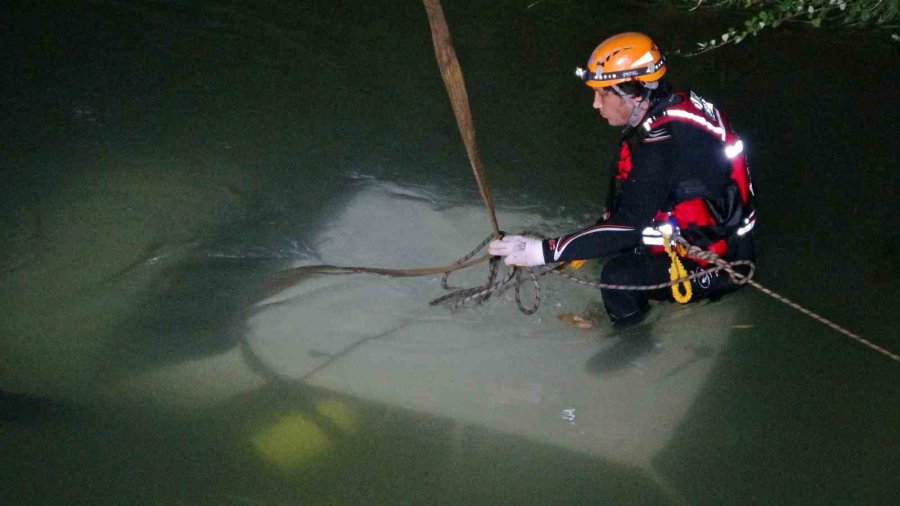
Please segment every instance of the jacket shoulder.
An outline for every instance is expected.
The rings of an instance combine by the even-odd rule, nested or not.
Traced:
[[[673,94],[671,98],[642,122],[640,126],[646,133],[648,139],[663,136],[662,132],[667,132],[671,136],[674,131],[683,128],[690,130],[697,129],[719,138],[724,141],[728,127],[721,115],[714,105],[693,92],[689,94],[681,93]]]

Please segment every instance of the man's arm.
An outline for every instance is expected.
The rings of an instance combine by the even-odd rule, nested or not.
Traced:
[[[657,211],[662,208],[669,191],[673,168],[674,145],[671,137],[665,136],[661,138],[657,136],[651,141],[642,143],[632,156],[632,168],[622,186],[622,192],[617,205],[608,219],[598,224],[567,235],[543,241],[544,258],[546,262],[553,262],[607,256],[632,248],[640,242],[642,229],[651,223]]]

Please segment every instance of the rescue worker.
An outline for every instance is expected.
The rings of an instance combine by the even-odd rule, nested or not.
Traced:
[[[694,93],[672,93],[664,77],[667,69],[665,57],[646,34],[630,32],[615,35],[601,42],[589,57],[586,68],[577,68],[576,75],[594,91],[593,106],[610,125],[624,128],[612,170],[606,212],[594,225],[559,237],[544,240],[528,236],[506,236],[490,243],[489,254],[503,257],[506,265],[529,266],[608,256],[601,273],[602,284],[651,285],[668,281],[672,261],[662,247],[664,234],[681,234],[688,242],[712,251],[728,260],[755,260],[751,230],[755,224],[754,195],[741,140],[731,129],[723,115],[713,105]],[[612,321],[626,323],[640,321],[648,309],[648,299],[672,300],[671,288],[650,291],[602,290],[603,305]],[[692,299],[715,298],[736,287],[722,271],[691,281]],[[703,262],[680,258],[688,274],[705,268]]]

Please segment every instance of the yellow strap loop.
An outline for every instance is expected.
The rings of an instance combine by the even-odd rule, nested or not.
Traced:
[[[673,281],[687,277],[687,273],[680,259],[671,246],[670,242],[670,238],[668,234],[663,234],[663,245],[666,252],[669,256],[671,260],[671,265],[669,270],[670,274],[670,280]],[[684,304],[689,302],[692,296],[692,287],[689,279],[678,284],[671,286],[672,294],[675,301]]]

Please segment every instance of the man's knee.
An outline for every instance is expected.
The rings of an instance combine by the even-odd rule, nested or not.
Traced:
[[[607,261],[602,269],[600,279],[602,283],[618,285],[633,284],[635,280],[642,275],[635,263],[624,257],[614,257]]]
[[[639,318],[648,308],[646,293],[640,291],[607,289],[601,290],[605,308],[611,320],[615,322],[628,321]],[[609,285],[632,285],[641,284],[644,275],[637,259],[629,256],[611,258],[604,266],[600,277],[601,283]]]

